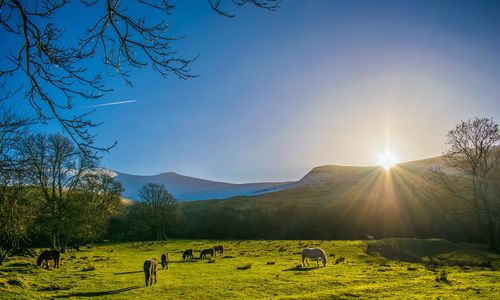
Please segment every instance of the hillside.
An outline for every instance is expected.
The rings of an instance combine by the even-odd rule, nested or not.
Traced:
[[[238,195],[251,195],[261,193],[269,189],[275,188],[288,183],[286,182],[236,184],[206,180],[182,175],[172,172],[163,173],[155,175],[147,176],[134,175],[113,171],[116,175],[116,179],[123,184],[124,189],[123,196],[129,199],[136,200],[140,200],[138,192],[143,185],[149,183],[157,183],[162,184],[180,201],[215,199],[220,199],[232,197]]]
[[[473,228],[463,224],[450,228],[443,225],[447,220],[435,203],[428,195],[424,176],[428,168],[442,164],[440,158],[433,158],[399,164],[388,172],[381,167],[325,166],[314,168],[299,181],[288,184],[287,188],[273,192],[251,196],[239,196],[224,200],[198,201],[183,204],[181,207],[186,219],[191,220],[187,226],[186,231],[196,237],[269,238],[316,238],[320,239],[359,238],[368,233],[377,237],[414,236],[422,237],[443,236],[454,238],[453,234],[457,232],[474,236]],[[436,219],[430,219],[429,213],[434,214]],[[207,223],[212,225],[205,229]]]
[[[337,204],[343,200],[351,200],[363,197],[371,198],[377,195],[380,190],[386,190],[386,184],[394,181],[399,184],[406,180],[411,180],[415,182],[422,180],[425,173],[430,167],[441,165],[441,158],[432,158],[399,164],[387,172],[380,166],[347,166],[327,165],[314,168],[298,181],[277,186],[275,191],[263,194],[241,197],[233,197],[229,199],[221,199],[208,202],[204,201],[195,201],[183,206],[187,208],[193,208],[207,206],[230,206],[236,208],[244,206],[261,205],[267,205],[272,206],[287,203],[291,203],[305,205],[322,203],[327,204]]]

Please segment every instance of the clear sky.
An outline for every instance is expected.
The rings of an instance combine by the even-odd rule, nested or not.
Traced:
[[[198,78],[186,82],[173,77],[163,79],[148,68],[134,72],[134,88],[127,87],[117,78],[107,80],[115,90],[94,104],[118,101],[137,100],[120,105],[98,107],[93,119],[104,122],[96,131],[99,145],[108,145],[117,140],[119,145],[102,159],[106,167],[133,174],[153,174],[169,171],[208,179],[237,182],[297,180],[313,167],[328,164],[357,165],[373,165],[386,148],[403,161],[436,156],[444,150],[445,135],[458,121],[476,117],[491,117],[500,122],[500,1],[288,1],[282,3],[278,11],[272,12],[247,6],[233,9],[237,17],[231,20],[212,12],[205,1],[177,1],[177,7],[170,21],[173,33],[187,37],[173,46],[185,57],[200,56],[191,68]],[[73,15],[68,23],[86,19],[86,15]]]

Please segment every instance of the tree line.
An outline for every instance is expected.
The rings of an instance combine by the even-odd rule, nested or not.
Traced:
[[[175,215],[176,200],[162,185],[148,184],[142,188],[143,202],[126,207],[121,199],[122,185],[114,179],[110,172],[100,166],[100,158],[88,148],[82,148],[63,134],[51,134],[29,131],[33,122],[28,118],[19,116],[8,110],[1,110],[0,115],[0,264],[14,251],[27,246],[47,246],[64,251],[69,247],[78,249],[82,244],[97,241],[105,237],[111,222],[118,219],[128,231],[122,237],[133,238],[137,235],[144,239],[163,239],[169,232],[173,219],[166,215]]]

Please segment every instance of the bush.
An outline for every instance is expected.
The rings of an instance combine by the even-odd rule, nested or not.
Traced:
[[[447,270],[441,270],[437,275],[435,280],[437,281],[435,282],[440,282],[449,283],[448,276],[447,278],[448,274],[446,271]]]

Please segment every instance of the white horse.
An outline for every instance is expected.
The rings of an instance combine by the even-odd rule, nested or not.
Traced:
[[[308,257],[316,260],[318,268],[319,266],[319,262],[320,258],[325,268],[327,264],[327,258],[325,252],[320,248],[304,248],[301,250],[302,258],[302,263],[303,267],[306,262],[308,266],[309,265],[308,261]]]

